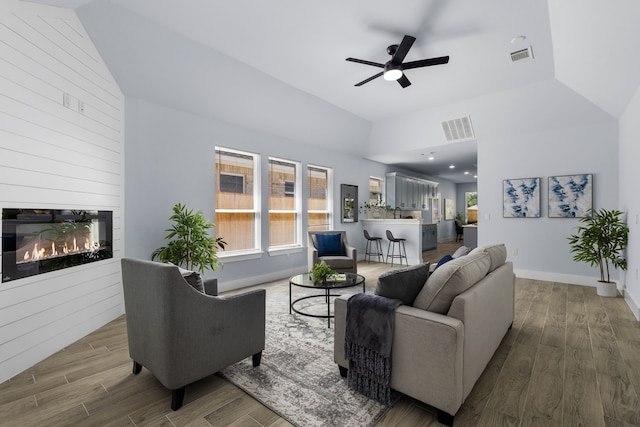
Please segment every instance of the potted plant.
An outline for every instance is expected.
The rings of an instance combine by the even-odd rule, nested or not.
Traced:
[[[390,205],[386,205],[380,202],[375,202],[371,203],[365,201],[358,212],[366,214],[369,219],[383,219],[387,218],[392,217],[393,213],[393,209]]]
[[[169,262],[189,270],[198,269],[201,273],[208,268],[214,271],[221,265],[217,256],[217,249],[224,249],[226,243],[221,237],[215,238],[208,235],[208,231],[215,227],[214,223],[205,219],[201,211],[194,213],[192,209],[188,210],[185,206],[178,203],[173,208],[173,215],[169,218],[173,223],[172,227],[166,230],[168,234],[164,237],[169,241],[167,245],[159,248],[152,252],[151,256],[152,260],[158,259],[162,262]]]
[[[337,273],[332,269],[323,261],[320,262],[314,265],[311,272],[312,279],[314,283],[321,284],[325,283],[327,280],[327,276]]]
[[[627,270],[627,262],[622,256],[622,252],[627,245],[629,229],[621,218],[622,212],[617,210],[609,211],[605,209],[595,210],[589,209],[586,216],[579,219],[580,223],[585,224],[578,227],[577,233],[568,237],[574,261],[583,261],[592,266],[597,264],[600,271],[600,279],[597,285],[597,294],[604,296],[617,296],[616,282],[610,280],[610,266],[623,270]]]

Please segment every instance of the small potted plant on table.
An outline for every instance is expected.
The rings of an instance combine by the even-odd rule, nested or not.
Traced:
[[[315,264],[312,269],[311,274],[313,282],[317,285],[326,284],[327,277],[337,273],[332,269],[323,261],[322,262]]]

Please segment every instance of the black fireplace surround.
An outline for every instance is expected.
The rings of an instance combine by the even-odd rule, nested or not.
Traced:
[[[111,258],[113,257],[112,240],[113,232],[112,211],[86,210],[23,209],[2,209],[2,283],[39,274]]]

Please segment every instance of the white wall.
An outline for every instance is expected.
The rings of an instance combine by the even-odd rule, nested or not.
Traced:
[[[640,268],[640,197],[638,197],[637,183],[638,161],[640,157],[640,128],[638,124],[640,116],[640,89],[636,91],[620,121],[620,147],[619,158],[620,198],[619,209],[626,213],[630,230],[629,243],[626,253],[628,269],[625,275],[626,289],[625,298],[637,317],[640,321],[640,282],[638,276]]]
[[[590,285],[597,274],[596,270],[572,260],[566,238],[575,231],[577,219],[551,219],[547,217],[547,176],[586,173],[594,174],[594,207],[617,207],[618,181],[618,139],[617,120],[553,78],[529,85],[395,118],[374,123],[370,139],[371,153],[382,154],[387,148],[387,141],[392,137],[403,141],[403,148],[408,151],[444,144],[439,127],[443,119],[471,115],[478,144],[478,178],[479,220],[478,241],[479,245],[503,242],[507,245],[509,256],[519,276]],[[502,183],[505,178],[542,177],[542,218],[535,219],[502,218]]]
[[[314,146],[162,106],[143,100],[127,98],[126,105],[126,165],[127,187],[126,196],[127,256],[149,259],[152,251],[164,244],[165,229],[170,225],[168,218],[175,203],[180,202],[197,211],[201,210],[209,220],[214,220],[215,198],[214,171],[214,150],[216,145],[261,154],[264,181],[265,180],[268,155],[301,162],[304,172],[308,164],[329,167],[334,170],[334,229],[346,229],[349,241],[363,255],[364,243],[362,223],[340,224],[340,184],[358,185],[359,205],[368,199],[369,176],[384,176],[387,170],[384,165],[345,154],[340,154]],[[223,260],[224,268],[216,272],[206,272],[207,277],[218,277],[221,290],[243,287],[289,276],[307,270],[307,251],[305,247],[296,252],[278,255],[261,254],[258,258],[247,261],[231,262]],[[265,251],[268,245],[268,216],[262,215],[262,246]],[[266,188],[263,184],[263,209],[266,209]],[[307,194],[306,185],[303,185],[303,196]],[[305,216],[302,230],[307,230]],[[306,245],[306,231],[302,243]]]
[[[0,208],[104,209],[114,211],[114,259],[89,264],[0,284],[0,383],[122,314],[123,310],[119,261],[124,243],[123,222],[124,196],[123,161],[124,129],[123,96],[73,11],[10,0],[4,0],[0,6],[0,110]],[[73,110],[62,106],[64,91],[72,97]],[[77,99],[85,102],[85,115],[77,112]]]
[[[365,150],[371,124],[365,120],[228,56],[169,30],[114,3],[106,1],[94,1],[79,8],[78,14],[126,96],[167,106],[196,115],[202,115],[259,132],[279,136],[293,141],[313,144],[327,149],[359,155]]]
[[[478,185],[479,203],[479,222],[478,237],[480,245],[498,241],[506,244],[518,276],[586,285],[595,285],[598,275],[597,269],[582,263],[574,262],[570,253],[567,237],[576,231],[578,219],[548,218],[548,176],[591,173],[594,180],[593,192],[594,208],[612,209],[618,207],[617,143],[618,135],[616,121],[606,123],[586,124],[580,127],[553,130],[543,130],[518,136],[518,153],[512,157],[504,154],[512,150],[513,138],[498,138],[485,145],[479,153],[479,164],[483,171]],[[536,177],[541,178],[541,218],[503,218],[502,205],[502,187],[504,179]]]

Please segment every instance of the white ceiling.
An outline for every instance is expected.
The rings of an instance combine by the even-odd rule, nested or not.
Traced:
[[[629,55],[639,32],[634,24],[640,15],[639,1],[620,0],[613,6],[603,0],[566,0],[560,1],[522,0],[404,0],[392,2],[385,0],[329,0],[306,2],[298,0],[179,0],[109,0],[114,4],[250,66],[304,92],[313,95],[374,124],[412,113],[556,78],[613,116],[619,117],[640,80],[640,55]],[[444,144],[444,139],[430,142],[419,150],[395,151],[386,156],[384,162],[417,170],[457,182],[474,181],[458,172],[465,170],[476,172],[476,145],[472,143],[457,145]],[[385,52],[388,45],[399,43],[406,33],[417,38],[405,61],[449,55],[449,64],[410,70],[405,73],[413,84],[404,90],[398,83],[379,78],[358,88],[353,85],[378,72],[378,68],[345,61],[348,56],[383,63],[391,57]],[[533,48],[534,60],[511,63],[509,53],[529,46]],[[73,8],[96,0],[40,0],[35,2]],[[422,155],[431,151],[438,152],[435,162],[424,162]],[[457,158],[456,175],[446,175],[453,157]],[[511,42],[515,36],[525,36],[526,40]],[[619,49],[610,49],[612,39]],[[626,70],[618,76],[615,70]],[[625,53],[625,43],[631,50]]]
[[[473,0],[407,0],[392,2],[385,0],[328,0],[309,2],[294,0],[236,0],[232,2],[221,0],[204,1],[198,0],[164,1],[160,8],[157,0],[110,0],[151,20],[249,65],[303,91],[314,95],[370,121],[375,121],[468,98],[549,78],[553,75],[552,47],[546,1],[487,0],[480,2]],[[413,84],[406,89],[380,78],[360,87],[353,85],[380,71],[375,67],[344,61],[348,56],[383,63],[390,59],[386,51],[387,46],[400,43],[405,33],[418,38],[404,61],[450,55],[450,64],[406,71],[407,76]],[[529,45],[534,45],[536,60],[526,64],[511,64],[508,53]],[[516,35],[527,35],[525,42],[514,45],[509,41]]]

